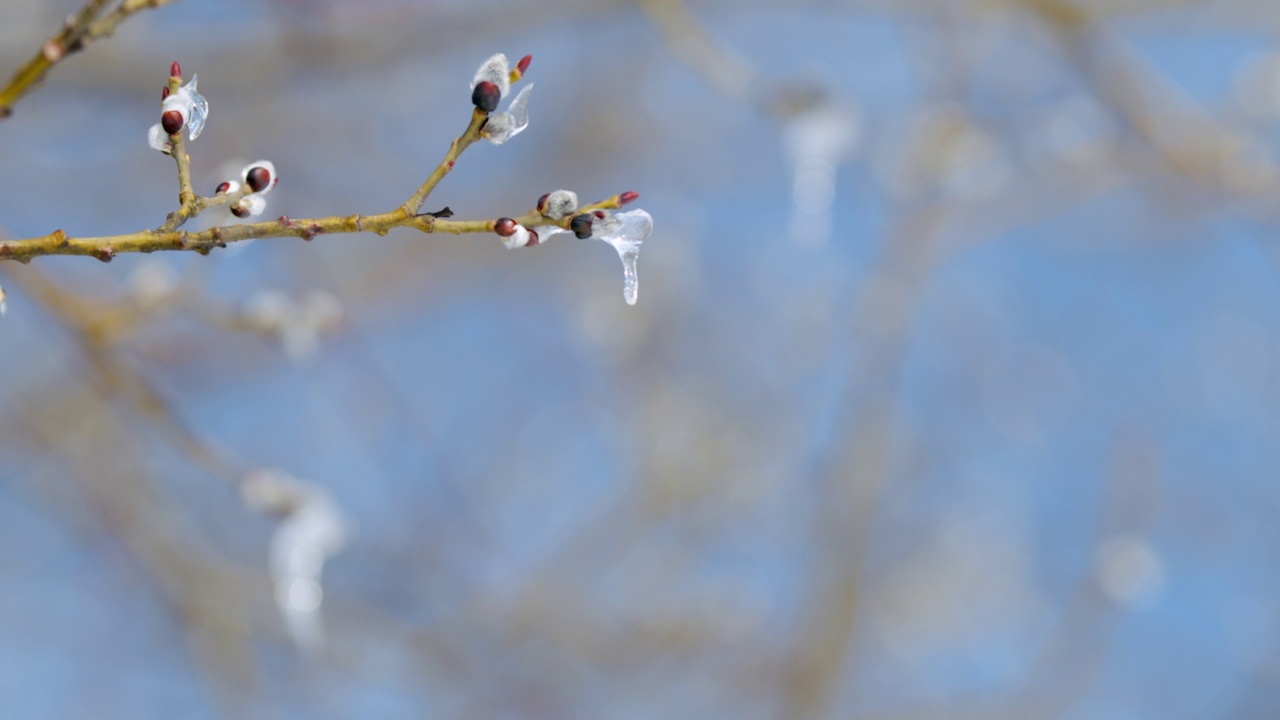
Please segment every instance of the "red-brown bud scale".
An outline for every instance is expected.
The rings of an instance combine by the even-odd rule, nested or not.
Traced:
[[[185,123],[183,116],[178,110],[169,110],[162,114],[161,124],[165,133],[172,135],[179,133]]]
[[[472,103],[480,110],[487,113],[492,112],[496,109],[501,97],[501,90],[497,85],[489,81],[482,81],[474,87],[472,95]]]
[[[499,219],[495,222],[494,231],[500,236],[505,237],[509,237],[515,234],[517,226],[518,226],[514,219],[508,217],[504,217]]]
[[[586,213],[574,216],[570,223],[570,229],[578,239],[587,239],[591,237],[593,228],[593,219],[591,215]]]
[[[270,172],[264,167],[260,166],[255,166],[246,173],[246,183],[253,192],[259,192],[268,187],[272,180]]]

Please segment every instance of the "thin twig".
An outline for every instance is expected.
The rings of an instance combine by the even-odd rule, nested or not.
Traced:
[[[438,166],[427,179],[403,205],[399,210],[406,219],[418,214],[426,199],[447,173],[453,169],[456,160],[467,148],[482,137],[480,132],[488,118],[487,114],[476,109],[465,132],[452,142],[449,150]]]

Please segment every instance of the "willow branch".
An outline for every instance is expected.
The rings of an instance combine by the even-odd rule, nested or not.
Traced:
[[[142,10],[156,8],[169,4],[175,0],[124,0],[113,10],[104,16],[103,12],[110,0],[88,0],[81,10],[68,17],[61,31],[45,41],[34,55],[16,71],[5,87],[0,90],[0,121],[10,116],[17,101],[35,88],[52,68],[68,56],[82,50],[96,39],[111,36],[122,21]]]
[[[310,240],[319,235],[371,232],[382,236],[395,228],[413,228],[425,233],[471,234],[493,233],[497,219],[473,220],[452,220],[428,214],[406,216],[402,207],[390,212],[373,215],[353,215],[298,219],[282,216],[275,220],[254,223],[216,226],[200,232],[157,229],[119,235],[96,237],[72,237],[60,229],[44,236],[0,242],[0,260],[12,260],[25,263],[36,257],[55,255],[91,256],[107,263],[120,253],[149,253],[159,251],[193,251],[203,254],[245,240],[292,237]],[[535,209],[512,219],[525,227],[555,226],[567,229],[570,218],[555,220],[545,217]],[[619,196],[584,207],[582,211],[620,208]],[[199,198],[203,202],[212,203],[218,199]]]

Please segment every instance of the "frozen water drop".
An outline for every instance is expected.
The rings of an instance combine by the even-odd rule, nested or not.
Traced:
[[[598,232],[595,237],[610,244],[617,251],[624,268],[624,299],[630,305],[634,305],[638,297],[638,277],[637,264],[640,247],[653,230],[652,216],[646,211],[638,209],[631,211],[617,214],[612,217],[607,232]]]
[[[188,124],[190,140],[195,140],[201,133],[208,117],[209,107],[208,100],[197,92],[198,75],[193,75],[191,82],[182,89],[189,93],[190,99],[192,104]]]

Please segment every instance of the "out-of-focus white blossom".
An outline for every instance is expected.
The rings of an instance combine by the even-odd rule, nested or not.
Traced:
[[[129,277],[127,283],[133,297],[142,306],[151,307],[159,304],[171,297],[177,289],[177,276],[169,263],[157,258],[149,258],[140,264]]]
[[[339,300],[328,292],[312,292],[300,300],[294,300],[282,291],[266,290],[251,297],[244,311],[244,319],[261,331],[278,335],[288,356],[296,361],[313,356],[318,351],[321,333],[333,329],[341,321],[342,309]]]
[[[195,140],[201,133],[206,123],[209,111],[208,101],[197,90],[198,76],[193,75],[192,80],[162,101],[162,114],[172,111],[178,112],[182,118],[181,128],[187,128],[189,140]],[[154,149],[168,153],[172,150],[168,135],[161,123],[157,123],[150,128],[148,134],[149,145]]]
[[[324,641],[323,621],[320,612],[323,595],[320,579],[325,562],[345,545],[348,535],[346,523],[327,493],[279,471],[262,469],[252,472],[243,479],[241,486],[242,498],[251,509],[279,516],[280,522],[272,535],[269,565],[275,591],[275,600],[290,635],[301,650],[312,651],[322,646]]]
[[[837,171],[842,164],[855,156],[860,137],[860,120],[856,108],[849,104],[823,100],[789,118],[783,129],[784,147],[791,163],[793,176],[793,211],[791,223],[791,234],[794,241],[824,244],[830,237],[832,225],[832,212],[835,204]]]

